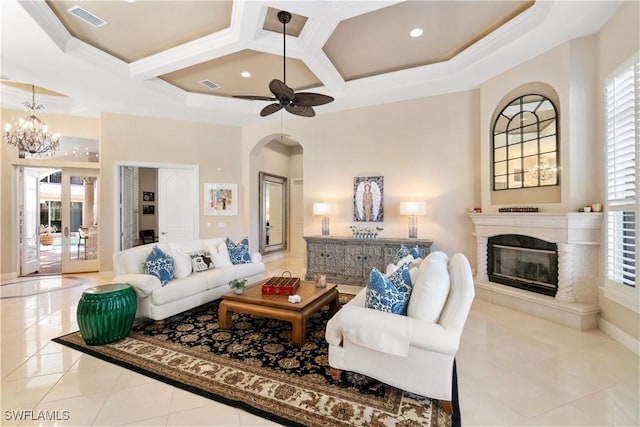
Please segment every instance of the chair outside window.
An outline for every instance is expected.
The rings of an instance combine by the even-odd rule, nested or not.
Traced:
[[[139,234],[140,238],[141,244],[146,244],[153,243],[156,241],[155,230],[151,229],[146,229],[148,230],[140,230]]]
[[[78,233],[77,254],[77,259],[80,259],[80,246],[84,246],[84,259],[87,259],[87,240],[89,237],[89,232],[88,228],[82,228],[82,227],[78,229]]]

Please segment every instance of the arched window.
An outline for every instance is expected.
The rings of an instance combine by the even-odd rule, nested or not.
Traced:
[[[505,107],[496,118],[493,127],[492,155],[493,161],[493,190],[501,190],[559,185],[557,114],[556,108],[552,101],[542,95],[532,94],[516,98]]]

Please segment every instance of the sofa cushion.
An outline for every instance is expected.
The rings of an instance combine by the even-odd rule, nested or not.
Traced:
[[[387,277],[375,268],[372,269],[368,285],[366,289],[366,307],[390,313],[406,315],[407,311],[407,307],[411,293],[412,286],[409,271],[409,264],[405,263],[395,272]]]
[[[174,278],[174,265],[173,258],[156,246],[154,246],[151,252],[147,257],[145,261],[145,273],[157,276],[163,286],[165,285]]]
[[[213,289],[222,286],[227,285],[231,280],[239,278],[249,278],[252,276],[261,275],[264,271],[264,263],[249,263],[247,264],[241,264],[224,267],[217,267],[213,270],[207,271],[202,274],[207,283],[207,289]]]
[[[204,242],[210,253],[213,260],[214,266],[217,268],[231,266],[233,265],[231,261],[225,240],[221,239],[211,239]]]
[[[181,278],[186,277],[192,273],[192,266],[191,259],[188,253],[187,253],[180,248],[176,246],[172,243],[169,244],[171,251],[171,255],[174,260],[174,278]]]
[[[192,274],[184,278],[176,279],[173,280],[163,287],[152,292],[151,297],[152,304],[157,305],[162,305],[167,304],[195,295],[201,294],[207,291],[207,280],[203,280],[203,275],[207,275],[216,271],[214,270],[209,270],[199,274]]]
[[[192,269],[194,273],[201,272],[214,268],[214,263],[211,255],[208,250],[199,250],[189,254],[191,261]]]
[[[227,237],[226,243],[229,254],[231,261],[234,265],[239,264],[250,263],[251,261],[249,253],[249,245],[248,238],[245,238],[236,244]]]
[[[410,317],[429,322],[437,322],[439,318],[449,293],[450,281],[448,270],[448,256],[442,252],[437,251],[428,255],[423,261],[420,266],[408,306],[407,314]]]

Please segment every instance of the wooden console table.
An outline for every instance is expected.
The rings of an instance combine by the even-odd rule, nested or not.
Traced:
[[[374,266],[384,273],[387,264],[392,263],[402,244],[411,249],[417,245],[420,249],[423,257],[429,254],[433,241],[425,239],[390,238],[363,239],[348,237],[318,236],[304,236],[307,246],[307,265],[306,280],[313,280],[316,273],[327,274],[327,281],[342,284],[347,284],[363,286],[367,284],[371,270]]]

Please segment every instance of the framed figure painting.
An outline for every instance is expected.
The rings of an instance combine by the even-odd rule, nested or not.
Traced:
[[[237,184],[225,183],[204,183],[204,215],[231,216],[238,215],[238,203],[239,197]]]
[[[380,176],[372,177],[354,177],[354,221],[365,222],[380,222],[384,221],[384,208],[383,203],[384,181],[384,177]]]

